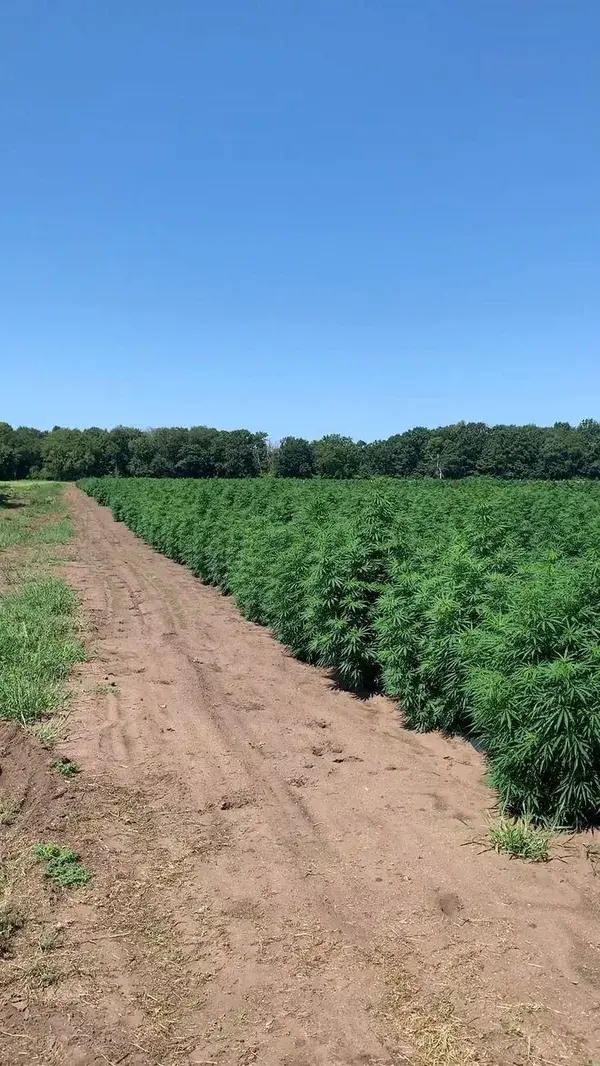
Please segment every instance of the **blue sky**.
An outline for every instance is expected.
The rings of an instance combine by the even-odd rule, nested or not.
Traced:
[[[317,436],[332,430],[369,440],[408,428],[467,420],[546,423],[600,416],[600,224],[599,203],[600,3],[588,0],[3,0],[0,11],[0,419],[34,425],[205,424]]]

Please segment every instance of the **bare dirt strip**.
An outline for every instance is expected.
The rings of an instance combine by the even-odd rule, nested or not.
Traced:
[[[488,852],[480,845],[493,797],[484,784],[482,759],[467,743],[403,731],[396,707],[380,696],[363,702],[335,689],[325,673],[293,660],[266,631],[242,619],[231,601],[146,545],[96,503],[72,487],[67,492],[77,532],[67,577],[80,592],[89,624],[90,661],[79,671],[65,752],[83,767],[79,779],[58,789],[34,765],[47,758],[8,730],[3,765],[29,766],[28,808],[32,827],[78,846],[95,876],[89,887],[45,898],[43,921],[58,925],[60,949],[46,954],[54,979],[11,978],[4,996],[0,1035],[0,1063],[62,1063],[77,1066],[246,1066],[452,1066],[468,1062],[584,1066],[600,1057],[600,879],[576,839],[550,865],[529,865]]]

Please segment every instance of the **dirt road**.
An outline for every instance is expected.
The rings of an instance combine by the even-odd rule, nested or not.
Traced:
[[[579,843],[559,861],[540,867],[510,861],[469,842],[485,834],[485,816],[494,799],[483,783],[483,761],[466,743],[404,732],[393,704],[379,697],[363,702],[335,690],[324,673],[296,662],[263,630],[240,617],[232,601],[201,585],[186,569],[158,555],[90,499],[72,487],[68,493],[76,528],[74,559],[67,567],[68,579],[79,589],[90,624],[92,659],[81,672],[65,750],[84,770],[62,824],[90,857],[95,880],[72,901],[60,901],[70,949],[81,948],[80,964],[30,1007],[30,1021],[44,1032],[33,1061],[83,1064],[261,1066],[449,1066],[460,1062],[585,1064],[600,1055],[598,1016],[600,997],[600,884]],[[26,1050],[15,1038],[9,1060]]]

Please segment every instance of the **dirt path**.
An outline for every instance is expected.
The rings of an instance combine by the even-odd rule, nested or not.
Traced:
[[[35,1007],[53,1037],[41,1062],[67,1061],[79,1064],[262,1066],[447,1066],[471,1062],[583,1065],[600,1055],[597,1015],[600,999],[600,883],[580,846],[564,861],[540,868],[510,861],[467,844],[483,832],[492,797],[483,784],[481,759],[467,744],[402,731],[393,705],[379,697],[364,703],[333,689],[324,673],[294,661],[265,631],[241,618],[231,601],[200,584],[187,570],[156,554],[94,502],[74,488],[67,490],[78,536],[67,576],[82,594],[97,659],[85,665],[66,750],[85,770],[66,824],[94,857],[95,882],[64,908],[71,944],[86,946],[80,966]]]

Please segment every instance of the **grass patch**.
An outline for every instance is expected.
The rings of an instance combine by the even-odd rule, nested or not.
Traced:
[[[39,720],[27,725],[28,732],[37,739],[41,746],[48,750],[53,750],[59,741],[63,740],[66,728],[66,715],[62,714],[50,717],[43,717]]]
[[[430,997],[424,996],[412,978],[405,972],[394,958],[384,953],[378,953],[373,957],[376,963],[383,964],[385,980],[388,990],[381,1007],[377,1011],[392,1027],[400,1038],[403,1044],[410,1043],[415,1056],[402,1055],[400,1061],[421,1066],[465,1066],[481,1062],[481,1058],[471,1042],[462,1019],[457,1013],[448,996]]]
[[[62,757],[53,761],[52,765],[54,769],[66,777],[72,777],[77,775],[81,772],[80,768],[76,762],[67,757]]]
[[[52,545],[66,543],[72,532],[61,484],[56,482],[17,482],[0,484],[0,549],[35,546],[33,551],[23,553],[7,552],[1,577],[7,590],[0,598],[0,718],[17,720],[23,724],[35,723],[44,715],[61,707],[65,698],[65,681],[74,663],[84,659],[83,645],[76,638],[75,616],[77,601],[75,594],[64,581],[45,576],[47,565],[57,560]]]
[[[84,659],[83,645],[74,636],[74,618],[77,602],[75,594],[64,581],[49,578],[27,583],[20,591],[6,595],[0,599],[0,718],[15,719],[25,724],[41,717],[44,713],[61,706],[64,700],[64,683],[73,664]]]
[[[45,876],[52,879],[62,887],[72,887],[87,884],[91,878],[91,874],[83,865],[77,852],[68,848],[63,848],[56,844],[40,843],[34,846],[33,853],[36,859],[44,863],[45,869]]]
[[[72,534],[72,527],[62,495],[62,485],[57,482],[12,482],[0,484],[0,549],[21,545],[50,544],[62,544],[67,542]]]
[[[550,858],[549,850],[552,841],[556,834],[553,829],[538,826],[528,817],[512,819],[503,816],[498,821],[491,824],[489,831],[491,846],[496,852],[507,854],[512,858],[519,858],[531,862],[548,862]]]

